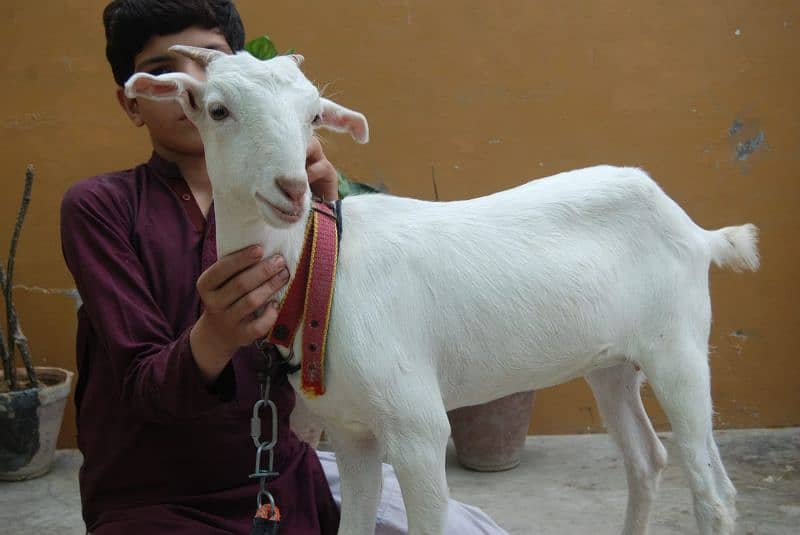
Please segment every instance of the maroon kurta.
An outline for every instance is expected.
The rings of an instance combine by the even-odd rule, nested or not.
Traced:
[[[197,221],[198,208],[188,191],[177,167],[154,154],[150,161],[133,169],[95,177],[76,184],[67,192],[62,203],[61,226],[63,253],[84,303],[78,312],[77,359],[79,378],[76,390],[78,445],[85,458],[79,477],[84,517],[89,530],[99,534],[135,533],[249,533],[258,485],[247,477],[254,470],[255,448],[249,434],[252,407],[259,395],[256,373],[264,360],[253,347],[240,349],[214,385],[207,387],[193,358],[189,342],[189,330],[200,315],[200,303],[195,284],[200,273],[216,260],[213,209],[205,226]],[[284,375],[274,376],[271,396],[279,410],[279,440],[276,452],[276,468],[281,475],[268,484],[283,514],[281,533],[296,535],[336,533],[339,515],[315,452],[289,430],[289,415],[294,405],[294,394]],[[263,430],[270,430],[269,416],[264,413]]]

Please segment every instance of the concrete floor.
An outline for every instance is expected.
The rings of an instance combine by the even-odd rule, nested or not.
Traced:
[[[528,438],[520,467],[498,474],[470,472],[458,466],[452,446],[448,453],[448,477],[453,497],[484,509],[512,535],[547,534],[618,534],[621,529],[627,495],[624,471],[620,457],[606,435],[532,437]],[[800,534],[800,428],[773,430],[724,431],[716,433],[723,460],[739,492],[737,535]],[[81,460],[79,453],[73,450],[59,450],[51,473],[36,480],[14,483],[0,483],[0,535],[17,535],[49,533],[63,535],[84,535],[76,479]],[[654,535],[697,533],[684,476],[674,461],[675,457],[669,434],[663,434],[662,438],[670,453],[671,461],[665,472],[650,531]]]

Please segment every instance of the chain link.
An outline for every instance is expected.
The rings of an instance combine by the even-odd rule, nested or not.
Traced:
[[[259,479],[259,492],[257,498],[257,504],[259,508],[267,501],[274,511],[275,505],[274,498],[268,490],[266,483],[267,478],[278,476],[278,472],[274,471],[274,450],[278,440],[278,414],[276,404],[269,399],[271,379],[269,374],[273,364],[272,355],[267,345],[262,343],[256,343],[265,360],[265,366],[263,371],[259,373],[258,377],[261,388],[261,399],[257,400],[253,407],[251,422],[251,437],[256,448],[256,456],[254,473],[248,476],[252,479]],[[266,407],[271,417],[271,432],[267,440],[262,440],[261,409]],[[268,455],[266,468],[262,468],[262,459],[265,453]]]

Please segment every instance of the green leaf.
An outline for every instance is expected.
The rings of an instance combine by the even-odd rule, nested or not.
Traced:
[[[355,195],[367,193],[377,193],[380,191],[372,186],[368,184],[355,181],[350,181],[350,188],[349,195]]]
[[[350,193],[349,182],[347,178],[340,172],[338,172],[338,193],[340,199],[345,198]]]
[[[355,195],[367,193],[379,193],[380,190],[368,184],[350,180],[340,171],[337,170],[338,176],[338,192],[340,199],[351,195]]]
[[[278,55],[278,50],[272,41],[268,36],[264,35],[246,43],[245,48],[249,53],[258,59],[263,60],[270,59]]]

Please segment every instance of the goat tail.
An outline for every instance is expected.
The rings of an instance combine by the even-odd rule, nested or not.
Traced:
[[[759,268],[758,237],[758,228],[752,224],[744,224],[746,225],[726,227],[713,231],[708,231],[708,242],[710,247],[711,259],[718,267],[728,267],[736,271],[748,270],[755,271]]]

